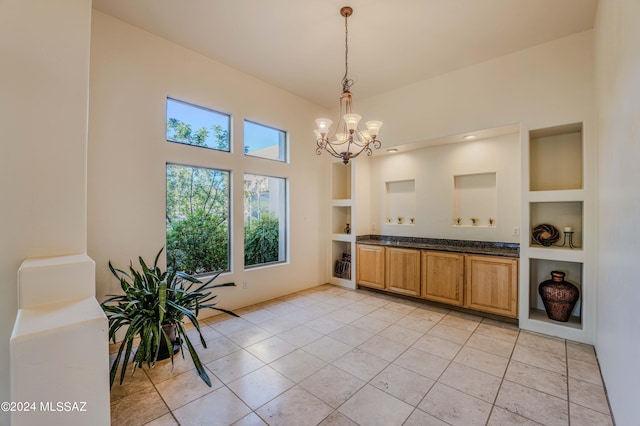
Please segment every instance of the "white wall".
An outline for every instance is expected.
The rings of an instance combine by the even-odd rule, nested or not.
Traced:
[[[358,100],[357,111],[365,117],[375,117],[385,122],[381,136],[383,147],[426,141],[458,134],[520,123],[522,134],[532,129],[583,121],[590,130],[593,116],[593,31],[587,31],[433,78],[370,98]],[[431,148],[388,156],[374,156],[371,160],[371,214],[362,216],[370,232],[395,235],[412,235],[428,237],[517,242],[521,239],[512,235],[513,227],[520,225],[520,183],[521,169],[519,148],[522,136],[511,135],[500,141],[481,141]],[[498,207],[496,228],[455,228],[451,226],[452,192],[452,176],[457,174],[480,173],[498,171]],[[384,225],[384,200],[381,196],[385,181],[416,178],[416,227]],[[587,134],[584,143],[591,146],[593,134]]]
[[[9,401],[9,339],[17,310],[17,270],[24,258],[84,253],[86,249],[86,142],[91,1],[85,0],[32,1],[3,0],[0,4],[0,56],[1,60],[0,115],[2,140],[0,144],[0,193],[3,197],[0,212],[1,235],[0,242],[0,401]],[[7,424],[9,417],[0,411],[0,424]]]
[[[394,145],[418,142],[435,138],[520,123],[525,130],[548,127],[555,124],[564,124],[593,119],[593,31],[587,31],[433,78],[370,98],[357,100],[357,112],[364,117],[374,117],[384,122],[380,135],[384,145],[382,149]]]
[[[445,145],[372,158],[370,171],[371,181],[371,196],[370,231],[375,234],[471,240],[518,242],[520,238],[512,236],[512,228],[520,223],[520,135],[516,133],[482,140]],[[495,172],[496,179],[497,201],[493,216],[497,220],[494,227],[487,226],[489,217],[470,210],[468,214],[461,213],[465,225],[470,225],[470,215],[480,216],[482,226],[453,226],[454,208],[454,176]],[[409,214],[404,214],[404,224],[386,224],[386,214],[388,207],[385,192],[385,182],[415,180],[415,214],[415,225],[409,225]],[[393,214],[392,222],[398,222]]]
[[[599,260],[597,304],[597,333],[596,348],[616,423],[622,425],[637,425],[640,417],[638,402],[638,384],[640,380],[640,352],[638,302],[640,298],[638,259],[640,252],[640,194],[637,189],[640,178],[640,57],[638,42],[640,38],[640,3],[636,0],[600,0],[596,23],[596,82],[598,130],[599,216]]]
[[[321,108],[259,80],[94,10],[92,30],[89,143],[88,245],[90,255],[96,261],[98,301],[106,294],[117,291],[117,284],[108,271],[108,260],[121,267],[141,255],[150,260],[165,243],[165,163],[172,162],[233,170],[231,197],[235,198],[232,224],[234,237],[232,274],[220,277],[219,282],[234,281],[239,287],[220,289],[220,306],[233,309],[326,282],[326,250],[328,227],[325,214],[328,192],[326,177],[329,169],[329,156],[315,156],[313,134],[314,118],[326,114]],[[287,177],[290,184],[290,264],[243,271],[243,176],[244,172]],[[167,96],[201,105],[232,115],[233,155],[165,142],[165,100]],[[288,131],[291,163],[282,167],[282,163],[243,156],[242,139],[244,118]],[[241,288],[246,279],[249,289]]]

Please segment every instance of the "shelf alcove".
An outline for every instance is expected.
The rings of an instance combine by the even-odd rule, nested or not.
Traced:
[[[556,324],[561,324],[569,327],[582,329],[581,309],[584,295],[582,290],[583,272],[583,264],[578,262],[574,262],[544,259],[539,259],[531,258],[529,272],[530,278],[530,305],[529,318],[540,321]],[[565,323],[555,321],[548,318],[541,298],[538,292],[539,284],[551,278],[551,271],[560,271],[566,273],[565,280],[575,285],[580,291],[580,297],[573,310],[569,321]]]
[[[385,183],[385,207],[387,223],[396,224],[411,224],[411,218],[415,218],[416,212],[415,180],[390,181]]]
[[[473,225],[470,218],[478,218],[477,226],[495,226],[495,222],[497,213],[497,202],[498,196],[495,172],[461,175],[454,176],[454,202],[452,223],[457,224],[457,218],[461,219],[460,225]],[[490,223],[491,218],[494,222]]]
[[[529,155],[530,165],[530,191],[570,190],[583,189],[583,156],[582,123],[564,125],[530,131]]]

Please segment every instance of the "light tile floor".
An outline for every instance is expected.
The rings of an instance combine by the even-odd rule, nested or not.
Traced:
[[[573,342],[518,330],[517,326],[364,290],[353,291],[328,284],[238,310],[241,317],[217,316],[203,321],[202,328],[208,348],[196,347],[201,359],[210,373],[212,387],[208,387],[197,375],[190,360],[178,356],[172,369],[170,361],[161,361],[153,368],[139,370],[111,391],[111,420],[114,425],[381,425],[613,425],[608,403],[593,347]]]

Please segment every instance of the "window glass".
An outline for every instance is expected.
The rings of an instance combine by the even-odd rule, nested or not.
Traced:
[[[244,120],[244,151],[245,155],[254,156],[262,158],[286,162],[286,132],[249,121]]]
[[[282,262],[286,260],[286,232],[287,228],[286,211],[286,179],[250,174],[244,174],[244,202],[245,266],[248,267],[277,262]]]
[[[229,254],[230,250],[230,202],[230,172],[222,170],[167,164],[166,169],[166,229],[167,263],[169,268],[192,274],[201,274],[209,272],[230,270]]]
[[[172,99],[167,98],[166,109],[166,141],[180,143],[209,148],[224,151],[230,151],[229,135],[230,125],[230,116],[225,114]]]

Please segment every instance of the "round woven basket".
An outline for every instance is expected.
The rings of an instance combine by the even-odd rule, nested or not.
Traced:
[[[532,231],[532,237],[534,241],[538,244],[545,246],[549,246],[553,244],[560,239],[560,235],[558,229],[552,225],[548,224],[542,224],[535,227]]]

